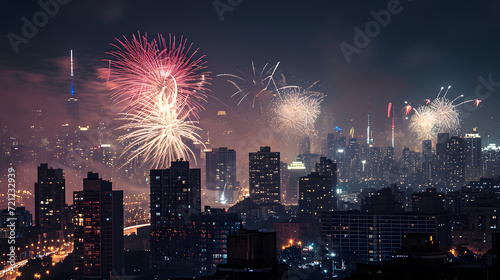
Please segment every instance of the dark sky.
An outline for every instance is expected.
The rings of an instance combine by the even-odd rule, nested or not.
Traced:
[[[259,132],[251,118],[260,119],[259,112],[245,106],[236,107],[236,100],[229,98],[234,89],[223,79],[215,76],[221,73],[234,73],[236,69],[249,69],[252,60],[259,66],[280,61],[280,72],[296,84],[307,85],[319,80],[320,89],[327,95],[320,123],[340,126],[347,130],[353,125],[359,135],[366,130],[366,115],[370,112],[374,124],[376,145],[386,146],[390,124],[386,116],[387,102],[393,102],[399,111],[406,99],[416,105],[421,104],[425,98],[433,98],[441,86],[453,85],[449,95],[474,96],[479,76],[500,82],[500,39],[499,1],[400,1],[401,13],[391,15],[391,20],[359,53],[351,56],[351,63],[347,62],[339,46],[343,42],[354,46],[355,27],[363,28],[374,19],[370,12],[385,10],[391,1],[345,1],[329,0],[321,1],[219,0],[220,3],[241,3],[224,13],[221,21],[212,1],[191,1],[73,0],[64,5],[59,5],[59,11],[24,44],[19,44],[19,53],[15,53],[8,37],[9,31],[22,36],[23,16],[32,22],[34,14],[42,9],[36,1],[17,0],[3,3],[0,19],[2,30],[0,45],[0,91],[3,101],[0,105],[0,122],[20,129],[30,124],[36,108],[43,108],[48,128],[52,124],[56,127],[65,109],[64,102],[69,92],[69,50],[73,49],[78,55],[76,89],[82,104],[82,117],[91,125],[105,118],[114,118],[114,113],[110,111],[109,93],[98,69],[104,69],[115,38],[129,37],[139,31],[153,37],[157,34],[183,36],[205,55],[212,75],[211,93],[236,109],[246,120],[243,125],[230,115],[235,132],[245,140]],[[475,126],[483,133],[487,130],[490,116],[500,119],[498,109],[500,87],[489,87],[494,91],[470,117],[464,117],[463,132]],[[216,111],[225,107],[210,98],[201,117],[201,126],[209,130]],[[485,95],[489,90],[483,87],[480,92]],[[404,133],[405,129],[400,124],[397,129]],[[497,125],[494,120],[491,130]]]

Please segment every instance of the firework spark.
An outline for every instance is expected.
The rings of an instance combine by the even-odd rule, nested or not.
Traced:
[[[139,33],[138,37],[133,36],[131,40],[125,39],[114,46],[119,50],[110,53],[117,60],[112,62],[111,75],[113,83],[117,85],[112,98],[116,103],[124,103],[124,108],[120,115],[119,120],[126,122],[117,129],[127,132],[118,138],[121,143],[125,143],[125,148],[121,156],[126,156],[128,162],[136,158],[141,158],[143,164],[148,164],[155,168],[165,168],[169,166],[171,161],[181,158],[194,158],[194,154],[184,141],[202,142],[198,133],[201,129],[197,126],[198,112],[203,109],[201,102],[205,101],[206,95],[202,92],[206,90],[208,72],[203,72],[205,62],[201,58],[194,58],[196,51],[190,53],[191,46],[186,47],[186,40],[181,39],[177,45],[174,37],[170,37],[170,44],[166,43],[163,37],[159,34],[157,40],[148,41],[146,36],[141,37]]]
[[[245,72],[238,70],[239,74],[238,75],[232,74],[220,74],[217,76],[228,77],[227,81],[233,85],[237,90],[231,97],[237,96],[239,105],[245,100],[249,100],[252,108],[254,108],[257,102],[262,114],[266,103],[271,97],[277,93],[278,89],[277,83],[275,76],[279,63],[279,62],[275,65],[268,68],[268,64],[265,64],[263,68],[260,71],[256,69],[252,60],[252,68],[250,72]]]
[[[138,36],[133,35],[131,41],[125,37],[122,41],[117,39],[118,43],[112,45],[118,49],[108,53],[116,59],[110,61],[112,82],[118,86],[113,88],[114,92],[112,98],[115,102],[125,105],[125,109],[131,109],[137,106],[140,108],[143,104],[143,98],[155,100],[156,94],[165,87],[169,87],[172,79],[175,79],[179,98],[186,100],[186,105],[194,118],[198,119],[198,112],[203,109],[202,103],[206,101],[206,91],[208,72],[204,72],[207,63],[203,60],[204,56],[196,57],[198,50],[191,51],[192,45],[187,45],[187,40],[182,38],[177,44],[175,37],[169,36],[168,44],[162,35],[158,34],[158,38],[151,41],[147,40],[147,35],[142,36],[138,33]]]
[[[282,88],[283,92],[275,99],[271,106],[270,114],[271,118],[271,122],[276,131],[284,133],[286,135],[293,136],[302,134],[315,125],[316,120],[320,113],[321,106],[324,96],[322,93],[305,90],[299,87],[292,86]]]
[[[140,156],[144,158],[146,163],[150,164],[155,168],[167,168],[171,161],[181,158],[187,159],[194,158],[194,154],[191,150],[184,142],[184,140],[189,140],[195,143],[201,142],[201,138],[197,131],[202,130],[197,126],[197,122],[189,120],[190,110],[185,97],[178,97],[174,89],[174,93],[168,96],[162,93],[158,95],[158,99],[143,100],[144,110],[121,113],[121,119],[127,123],[118,128],[130,132],[119,137],[118,140],[127,144],[123,152],[128,154],[127,162]]]
[[[463,97],[463,94],[452,100],[445,98],[450,88],[449,86],[445,93],[441,97],[442,87],[435,100],[426,100],[426,104],[417,109],[413,108],[415,114],[411,116],[410,125],[410,130],[417,135],[419,140],[433,139],[437,134],[443,132],[456,133],[459,131],[461,124],[461,115],[458,107],[467,103],[474,103],[477,107],[482,100],[474,99],[465,101],[455,104],[456,101]]]

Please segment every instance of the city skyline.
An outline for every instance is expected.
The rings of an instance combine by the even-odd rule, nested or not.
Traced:
[[[108,0],[102,1],[41,0],[5,3],[0,16],[4,36],[0,43],[0,188],[0,280],[51,279],[213,279],[425,279],[435,275],[439,279],[497,278],[499,274],[500,206],[500,72],[498,51],[499,3],[486,0],[470,3],[400,0],[356,1],[215,0],[157,1]]]

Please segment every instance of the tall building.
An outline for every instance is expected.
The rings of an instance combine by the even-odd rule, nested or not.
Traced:
[[[229,213],[224,210],[226,209],[212,209],[206,205],[205,210],[206,211],[195,217],[193,224],[195,235],[196,244],[195,257],[196,269],[201,274],[209,274],[215,272],[217,265],[223,264],[227,263],[227,242],[228,236],[237,234],[240,229],[241,223],[237,213]]]
[[[351,138],[348,145],[346,147],[344,153],[345,153],[344,166],[343,165],[346,180],[355,182],[361,179],[360,175],[362,166],[361,159],[361,147],[357,142],[357,138]]]
[[[150,171],[150,218],[151,224],[150,233],[151,255],[153,268],[163,270],[167,269],[171,271],[178,270],[189,270],[193,271],[194,247],[190,225],[193,220],[193,216],[201,213],[201,201],[200,197],[201,187],[201,176],[200,169],[190,169],[189,161],[176,161],[171,163],[170,169],[154,169]]]
[[[298,150],[299,154],[310,154],[311,152],[311,138],[308,136],[306,136],[302,138],[299,143],[299,146]]]
[[[270,147],[261,147],[259,152],[249,153],[249,184],[250,198],[258,204],[271,204],[280,202],[280,152],[271,152]]]
[[[236,201],[232,193],[238,193],[236,189],[236,152],[232,149],[225,147],[220,148],[216,148],[206,152],[206,192],[209,193],[215,193],[214,201],[218,202],[225,203],[231,203]]]
[[[338,176],[340,179],[344,180],[346,176],[345,174],[344,165],[345,157],[346,137],[338,137],[333,140],[333,147],[335,156],[333,158],[337,165],[338,171]]]
[[[432,144],[432,140],[426,140],[422,141],[422,155],[423,159],[422,164],[422,170],[423,180],[424,184],[429,185],[433,180],[436,176],[435,171],[435,154],[433,153]]]
[[[446,158],[447,174],[446,178],[448,182],[447,186],[451,188],[455,188],[464,186],[466,182],[465,173],[466,169],[465,152],[465,142],[463,138],[458,136],[453,136],[447,141],[446,146]]]
[[[64,220],[65,198],[65,180],[62,168],[58,169],[48,168],[48,164],[43,163],[37,168],[38,172],[38,179],[35,183],[35,225],[39,227],[44,232],[55,231],[59,231],[63,229]]]
[[[448,133],[438,133],[437,135],[436,152],[436,170],[437,180],[440,181],[446,182],[446,179],[448,175],[448,170],[447,153],[446,155],[447,149],[447,141],[448,143],[450,137]]]
[[[225,110],[219,110],[216,117],[217,121],[217,125],[216,134],[217,132],[216,138],[218,139],[218,143],[221,143],[221,145],[226,145],[229,143],[231,134],[232,133],[231,129],[228,124],[228,117]]]
[[[335,210],[334,204],[335,196],[332,186],[332,176],[325,173],[321,176],[319,172],[314,172],[306,176],[300,177],[299,186],[299,211],[301,217],[308,218],[319,219],[321,213]]]
[[[482,153],[481,138],[479,133],[475,130],[471,133],[466,133],[464,138],[465,144],[465,178],[467,182],[473,181],[477,181],[481,176],[481,172],[482,168],[481,167]]]
[[[71,63],[70,67],[71,87],[71,94],[69,98],[67,100],[67,110],[68,122],[74,131],[78,127],[79,123],[79,102],[77,98],[76,97],[74,89],[74,78],[73,57],[73,52],[71,49]]]
[[[384,177],[384,168],[383,170],[384,162],[384,157],[383,148],[379,147],[370,147],[368,153],[367,169],[368,173],[368,178],[372,180],[382,180]]]
[[[327,134],[326,145],[326,156],[329,158],[335,158],[336,154],[335,145],[335,138],[333,133],[329,133]]]
[[[88,172],[87,177],[83,179],[83,191],[75,191],[73,197],[75,215],[74,222],[74,271],[77,279],[110,279],[110,272],[122,273],[124,269],[124,263],[123,256],[124,252],[123,229],[124,224],[123,211],[123,191],[112,191],[112,182],[99,178],[99,173]]]
[[[299,178],[307,175],[306,167],[300,155],[295,158],[295,160],[287,167],[288,175],[289,173],[288,187],[286,190],[286,202],[289,204],[297,204],[299,195]]]
[[[493,178],[494,177],[500,176],[500,146],[496,146],[496,144],[489,144],[488,146],[482,149],[482,176],[487,177]]]

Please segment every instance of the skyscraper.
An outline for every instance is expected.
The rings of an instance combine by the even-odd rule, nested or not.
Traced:
[[[298,202],[299,182],[299,178],[307,175],[305,163],[302,160],[302,156],[298,155],[295,159],[287,168],[289,176],[288,187],[286,191],[286,202],[289,204],[297,204]]]
[[[433,180],[436,176],[435,171],[435,155],[432,150],[432,140],[426,140],[422,141],[422,151],[423,161],[422,165],[423,183],[426,185],[430,185]]]
[[[42,163],[38,168],[38,179],[35,185],[35,224],[40,228],[42,232],[58,231],[62,230],[65,205],[65,181],[63,171],[62,169],[58,169],[48,168],[48,164]]]
[[[240,229],[241,223],[237,213],[228,213],[223,209],[212,209],[206,205],[205,212],[195,216],[193,224],[195,235],[196,246],[195,247],[195,257],[196,269],[202,274],[207,274],[215,272],[216,266],[227,262],[227,242],[228,236],[237,234]]]
[[[71,62],[70,66],[71,88],[71,94],[69,98],[67,100],[67,110],[68,122],[70,125],[73,131],[75,131],[79,124],[79,102],[77,98],[76,97],[74,90],[74,80],[73,82],[74,77],[73,56],[73,52],[71,49]]]
[[[357,141],[356,137],[349,139],[349,143],[346,147],[344,152],[345,154],[344,167],[343,165],[346,178],[345,179],[350,182],[359,180],[361,179],[360,175],[362,166],[361,165],[361,148]]]
[[[488,146],[482,149],[482,176],[487,177],[494,178],[492,177],[500,176],[500,147],[499,147],[494,144],[489,144]]]
[[[335,146],[335,138],[333,133],[329,133],[327,134],[326,145],[326,156],[329,158],[335,158],[336,153]]]
[[[453,136],[447,141],[446,146],[446,154],[447,174],[446,178],[448,182],[447,186],[451,188],[457,188],[461,187],[465,185],[465,171],[466,167],[465,158],[465,142],[463,138],[458,136]]]
[[[271,147],[261,147],[259,152],[249,153],[249,184],[250,198],[258,204],[265,204],[280,203],[280,152],[271,152]]]
[[[383,148],[379,147],[370,147],[368,151],[368,162],[367,166],[368,172],[368,178],[372,180],[382,180],[384,177],[384,168],[383,170],[384,162],[384,157]]]
[[[75,276],[79,279],[110,279],[110,272],[115,271],[122,274],[124,266],[123,253],[124,249],[123,236],[123,228],[124,224],[123,213],[123,191],[112,191],[112,182],[99,178],[99,173],[88,172],[87,177],[83,179],[83,191],[75,191],[73,198],[75,212],[74,229],[74,262]]]
[[[332,177],[328,175],[322,175],[318,172],[314,172],[306,176],[300,177],[299,186],[299,215],[304,218],[308,218],[319,219],[319,215],[324,212],[334,211],[334,196],[332,186]]]
[[[150,171],[150,216],[151,226],[150,230],[151,252],[152,262],[153,268],[175,270],[182,270],[184,269],[193,271],[194,249],[190,223],[193,219],[193,215],[201,214],[201,202],[200,198],[201,186],[201,176],[200,169],[190,169],[189,161],[173,161],[169,169],[154,169]]]
[[[232,203],[234,199],[233,194],[236,187],[236,152],[232,149],[228,149],[226,146],[206,152],[206,193],[214,192],[215,194],[214,200],[223,203]]]
[[[449,139],[449,133],[438,133],[437,137],[436,150],[436,170],[437,180],[445,182],[448,175],[448,165],[446,152],[447,148],[447,143]]]
[[[481,138],[479,133],[474,129],[474,131],[470,133],[466,133],[464,138],[465,144],[465,160],[466,168],[465,173],[465,178],[467,182],[473,181],[477,181],[481,176],[481,163],[482,155]]]

